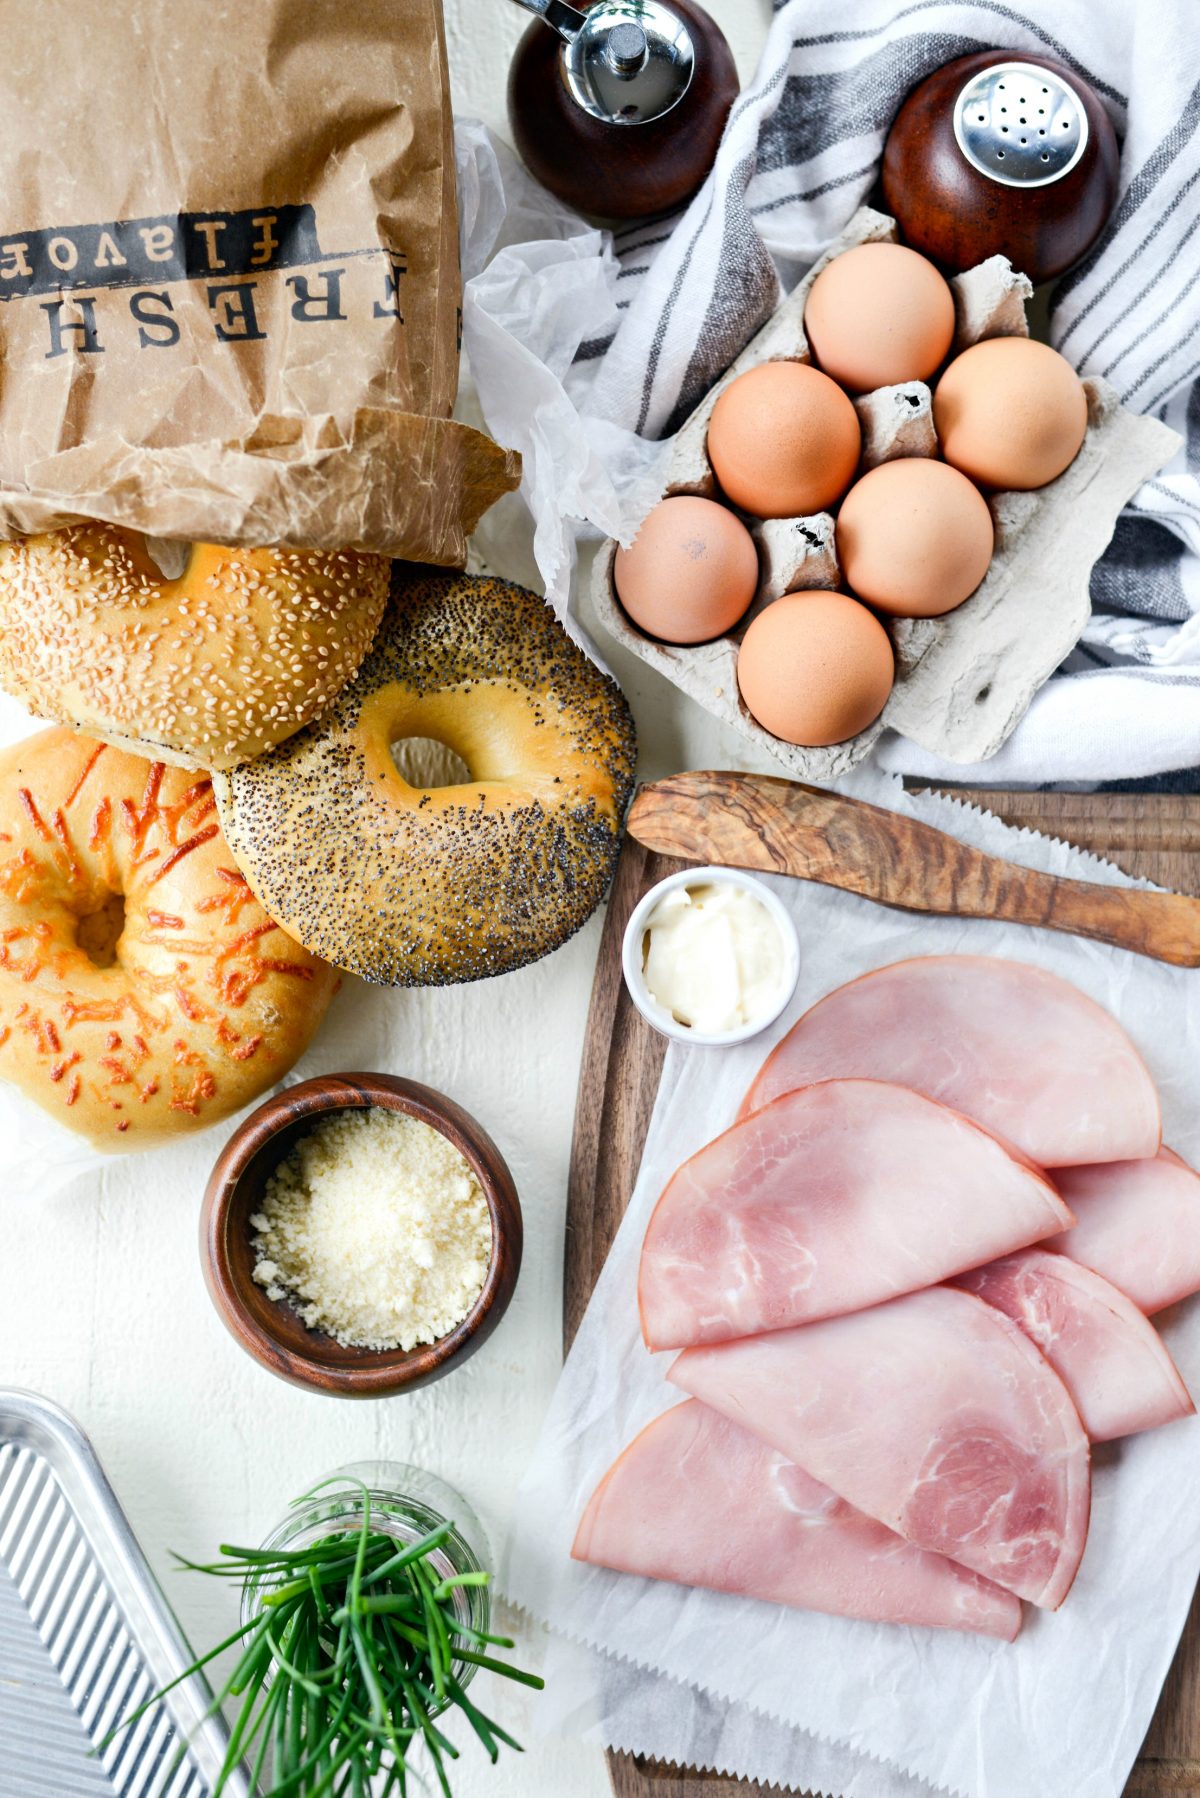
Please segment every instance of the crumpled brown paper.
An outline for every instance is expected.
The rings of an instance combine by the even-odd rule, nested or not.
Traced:
[[[95,516],[165,537],[298,547],[353,547],[444,564],[462,563],[467,535],[490,504],[519,481],[519,457],[450,418],[457,384],[460,300],[453,150],[440,0],[265,0],[154,5],[131,0],[0,0],[0,534],[28,533]]]

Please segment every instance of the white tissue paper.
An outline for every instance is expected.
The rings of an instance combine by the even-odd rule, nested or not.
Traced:
[[[565,1673],[558,1722],[612,1746],[847,1798],[914,1798],[922,1781],[966,1798],[1118,1798],[1155,1708],[1200,1573],[1200,1421],[1193,1419],[1095,1450],[1092,1522],[1083,1567],[1061,1611],[1051,1615],[1026,1606],[1023,1630],[1013,1646],[949,1632],[870,1625],[621,1575],[572,1562],[568,1555],[583,1505],[610,1464],[646,1423],[681,1397],[663,1378],[672,1356],[649,1354],[640,1340],[635,1293],[638,1253],[650,1210],[674,1167],[729,1124],[757,1066],[796,1017],[822,994],[872,968],[917,954],[984,953],[1020,958],[1063,975],[1119,1016],[1146,1058],[1162,1093],[1166,1140],[1192,1162],[1200,1155],[1200,1115],[1195,1104],[1200,1043],[1200,972],[1184,971],[1083,940],[989,922],[911,917],[820,886],[777,878],[774,885],[796,916],[802,948],[801,986],[785,1018],[756,1041],[731,1050],[670,1047],[636,1189],[563,1374],[517,1506],[503,1585],[509,1597],[591,1654],[558,1656]],[[879,775],[862,774],[845,785],[995,853],[1053,872],[1136,885],[1095,858],[936,796],[912,796]],[[1200,1392],[1199,1299],[1155,1319],[1187,1383]]]
[[[646,1753],[645,1742],[653,1741],[655,1762],[733,1777],[751,1777],[759,1786],[804,1792],[807,1798],[927,1798],[945,1790],[905,1775],[893,1767],[795,1729],[747,1705],[728,1702],[702,1690],[641,1669],[632,1679],[629,1664],[551,1633],[543,1669],[547,1689],[540,1695],[536,1716],[539,1733],[572,1737],[632,1754]],[[1066,1798],[1046,1791],[1027,1798]]]
[[[547,598],[565,620],[575,563],[576,537],[590,520],[591,535],[628,541],[663,488],[671,444],[649,440],[587,411],[586,398],[600,363],[575,359],[582,344],[611,335],[621,316],[617,301],[618,270],[609,233],[597,230],[535,183],[510,150],[476,120],[458,120],[455,126],[463,265],[463,344],[471,376],[488,429],[504,445],[520,450],[524,462],[521,493],[535,522],[534,553]]]

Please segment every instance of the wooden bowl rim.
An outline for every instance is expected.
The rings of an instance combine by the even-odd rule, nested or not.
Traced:
[[[343,1396],[382,1397],[409,1390],[439,1378],[481,1346],[501,1319],[511,1299],[522,1259],[523,1219],[515,1185],[503,1155],[484,1127],[455,1101],[431,1086],[400,1076],[368,1071],[317,1076],[290,1086],[267,1099],[237,1127],[216,1160],[205,1189],[200,1222],[200,1248],[205,1281],[220,1317],[239,1344],[267,1370],[308,1390]],[[428,1124],[462,1153],[478,1179],[487,1204],[492,1230],[491,1249],[483,1287],[471,1310],[444,1338],[406,1350],[350,1350],[362,1360],[346,1366],[308,1355],[265,1327],[244,1303],[243,1283],[233,1270],[230,1248],[235,1203],[244,1173],[285,1129],[310,1119],[377,1107],[403,1113]],[[324,1331],[312,1330],[313,1342],[334,1342]]]

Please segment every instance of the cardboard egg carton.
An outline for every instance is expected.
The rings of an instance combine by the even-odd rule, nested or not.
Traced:
[[[608,539],[594,563],[593,598],[601,621],[614,637],[723,721],[774,755],[798,777],[819,781],[835,778],[863,759],[883,730],[893,727],[926,749],[956,762],[973,763],[994,755],[1014,729],[1034,695],[1079,639],[1090,613],[1090,569],[1109,541],[1119,512],[1138,487],[1174,454],[1180,439],[1159,420],[1126,412],[1106,381],[1085,379],[1089,422],[1083,445],[1069,468],[1053,482],[1034,492],[1000,492],[989,497],[996,535],[993,559],[983,583],[963,605],[938,619],[886,619],[896,652],[896,683],[883,713],[868,729],[841,745],[813,749],[788,745],[761,728],[741,702],[736,679],[737,643],[755,615],[787,591],[840,586],[833,515],[760,521],[743,515],[759,549],[760,581],[754,602],[734,633],[703,645],[676,646],[648,637],[631,622],[618,602],[612,578],[617,542]],[[811,283],[833,257],[861,243],[898,239],[894,220],[862,207],[830,249],[778,309],[689,418],[675,438],[664,494],[721,498],[706,448],[709,419],[720,392],[742,372],[767,360],[813,361],[802,322]],[[1028,334],[1025,308],[1033,286],[1002,257],[993,257],[951,280],[957,318],[953,355],[987,337]],[[860,474],[896,456],[938,454],[929,387],[913,382],[876,390],[855,400],[864,438]]]

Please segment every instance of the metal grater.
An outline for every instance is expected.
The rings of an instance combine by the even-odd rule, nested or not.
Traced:
[[[229,1739],[222,1719],[205,1717],[212,1691],[200,1676],[187,1680],[102,1752],[93,1752],[118,1720],[189,1666],[192,1656],[84,1434],[61,1409],[30,1393],[0,1388],[0,1795],[11,1798],[209,1798]],[[225,1786],[231,1798],[248,1798],[248,1782],[241,1773]]]

